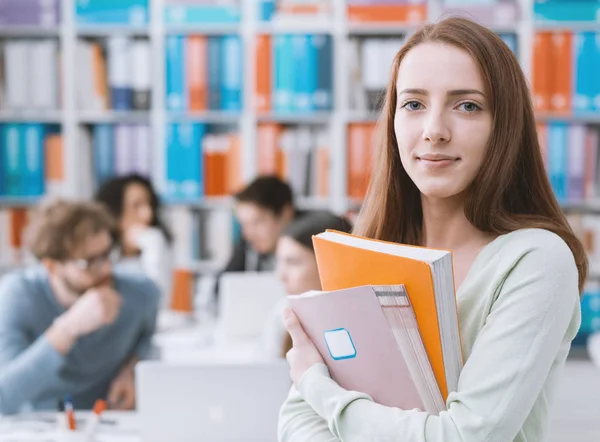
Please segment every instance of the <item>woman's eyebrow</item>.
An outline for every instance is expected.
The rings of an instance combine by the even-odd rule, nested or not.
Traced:
[[[457,96],[475,94],[485,97],[484,93],[477,89],[458,89],[454,90],[448,91],[447,96]],[[399,92],[399,95],[405,94],[422,95],[426,96],[430,94],[425,89],[409,88],[403,90]]]

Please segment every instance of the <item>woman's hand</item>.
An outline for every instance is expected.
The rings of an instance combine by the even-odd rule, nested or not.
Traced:
[[[283,313],[283,320],[285,327],[292,338],[293,346],[291,350],[286,354],[286,358],[290,367],[290,376],[297,389],[300,380],[306,371],[317,363],[325,363],[316,347],[305,332],[302,327],[297,317],[292,310],[288,308]]]

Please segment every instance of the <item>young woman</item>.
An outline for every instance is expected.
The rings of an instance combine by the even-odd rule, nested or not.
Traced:
[[[580,323],[579,295],[588,270],[584,250],[568,225],[553,194],[544,169],[527,82],[514,55],[498,36],[485,28],[466,19],[452,18],[419,29],[395,56],[380,124],[381,138],[369,192],[354,233],[371,238],[452,250],[464,364],[457,391],[449,393],[446,410],[437,417],[418,410],[404,410],[378,405],[363,393],[344,390],[330,378],[326,365],[290,309],[285,311],[285,324],[295,344],[287,356],[295,386],[281,409],[279,428],[280,441],[409,441],[413,442],[484,441],[546,441],[549,413],[560,372]]]
[[[160,201],[151,183],[147,178],[134,174],[114,178],[104,183],[97,192],[95,199],[107,207],[117,221],[119,236],[118,241],[121,257],[121,267],[129,266],[133,269],[141,270],[158,285],[162,295],[162,305],[166,306],[170,295],[172,279],[172,268],[170,248],[172,238],[169,231],[160,219]]]
[[[296,295],[313,290],[321,290],[321,286],[311,237],[329,229],[345,232],[350,232],[351,224],[345,219],[328,212],[315,212],[301,216],[286,227],[278,241],[276,251],[276,272],[288,295]],[[272,316],[266,326],[264,332],[262,350],[266,356],[283,358],[291,347],[291,340],[283,325],[282,318],[282,313],[287,305],[287,300],[283,299],[279,305],[275,308]]]

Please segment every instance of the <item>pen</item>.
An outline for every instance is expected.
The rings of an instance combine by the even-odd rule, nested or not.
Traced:
[[[94,403],[93,411],[85,428],[85,432],[88,438],[91,438],[95,432],[98,425],[100,421],[100,417],[102,413],[103,413],[107,406],[104,400],[99,399]]]
[[[74,432],[77,428],[74,411],[73,405],[71,400],[70,397],[66,397],[64,403],[65,401],[65,408],[67,417],[68,425],[68,429]]]

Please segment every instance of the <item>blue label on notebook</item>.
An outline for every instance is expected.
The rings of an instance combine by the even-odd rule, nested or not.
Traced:
[[[335,360],[341,360],[355,358],[356,356],[356,349],[350,334],[345,328],[337,328],[339,329],[329,330],[324,332],[324,337],[330,356]]]

